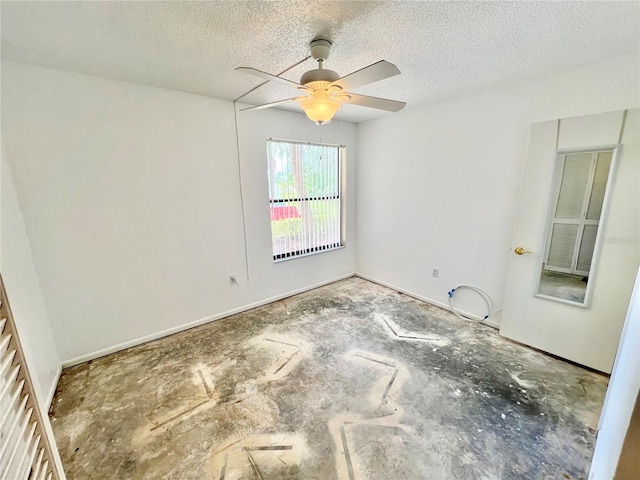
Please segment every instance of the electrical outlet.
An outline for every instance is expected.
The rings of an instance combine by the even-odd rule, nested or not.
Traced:
[[[229,284],[232,285],[237,285],[236,275],[230,275],[229,278]]]
[[[433,268],[432,271],[432,277],[437,278],[439,277],[439,269],[437,268]]]

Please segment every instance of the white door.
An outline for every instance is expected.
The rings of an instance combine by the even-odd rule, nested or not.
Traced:
[[[546,270],[583,276],[589,276],[602,207],[614,150],[607,150],[558,154],[556,175],[558,188],[554,190],[546,243],[544,267]]]
[[[509,338],[606,373],[610,373],[633,284],[634,276],[640,260],[640,213],[639,110],[635,109],[538,123],[532,125],[520,196],[512,249],[522,247],[531,254],[517,255],[511,251],[504,309],[500,333]],[[598,226],[599,245],[595,245],[594,259],[586,287],[587,297],[583,304],[541,296],[537,292],[547,253],[549,220],[556,197],[554,177],[558,170],[558,151],[597,149],[622,145],[616,151],[615,165],[611,173],[604,211]]]

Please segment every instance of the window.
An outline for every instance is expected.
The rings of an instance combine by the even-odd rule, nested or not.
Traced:
[[[342,212],[341,195],[341,147],[329,145],[268,140],[267,145],[270,208],[273,256],[276,261],[320,252],[338,248],[342,246],[341,216]]]

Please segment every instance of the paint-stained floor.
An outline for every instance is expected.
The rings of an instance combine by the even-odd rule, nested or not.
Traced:
[[[540,282],[538,292],[540,294],[563,299],[583,304],[585,299],[588,277],[577,275],[566,274],[542,269],[540,278]]]
[[[594,433],[608,378],[503,339],[490,327],[464,322],[448,312],[361,279],[353,278],[64,370],[50,415],[68,479],[345,479],[586,479],[595,439]]]

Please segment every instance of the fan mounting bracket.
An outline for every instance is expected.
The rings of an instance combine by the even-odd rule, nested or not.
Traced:
[[[325,61],[329,57],[332,44],[332,42],[328,40],[319,38],[314,40],[310,42],[310,50],[312,58],[317,61],[321,62]]]

